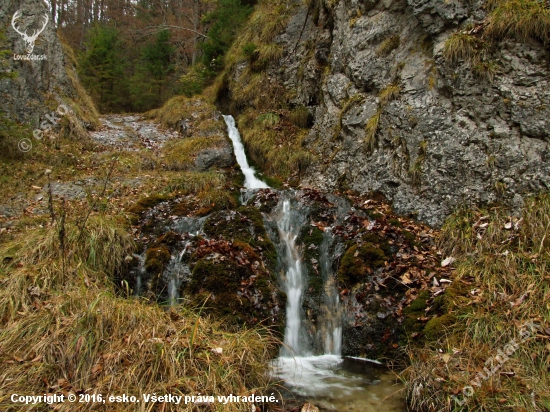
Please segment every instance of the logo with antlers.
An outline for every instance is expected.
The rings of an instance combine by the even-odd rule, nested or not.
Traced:
[[[16,21],[22,16],[21,10],[19,10],[13,15],[11,23],[14,30],[22,36],[27,45],[26,50],[27,54],[31,54],[33,51],[36,39],[44,30],[49,20],[48,14],[44,13],[45,20],[43,25],[40,30],[35,30],[33,34],[30,36],[25,32],[19,30],[16,25]]]

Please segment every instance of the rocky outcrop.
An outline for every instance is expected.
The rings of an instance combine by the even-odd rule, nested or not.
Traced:
[[[486,57],[476,63],[461,59],[451,62],[444,53],[447,40],[459,30],[473,30],[482,41],[486,13],[481,2],[429,0],[335,1],[310,1],[308,6],[297,4],[284,30],[274,41],[283,48],[283,57],[269,66],[267,73],[271,83],[282,84],[290,97],[288,103],[291,107],[305,105],[313,117],[313,125],[303,145],[315,155],[316,161],[306,171],[301,184],[327,190],[352,190],[362,193],[380,192],[389,199],[398,213],[414,217],[433,226],[439,226],[452,211],[461,206],[504,204],[519,211],[525,195],[550,188],[550,103],[548,54],[542,43],[535,40],[517,41],[511,38],[499,43],[493,40],[484,52]]]
[[[66,55],[56,33],[56,29],[47,6],[43,1],[33,0],[23,3],[11,0],[4,0],[0,6],[0,28],[6,40],[1,48],[12,52],[5,58],[4,72],[16,74],[13,78],[0,78],[1,111],[6,113],[12,119],[36,128],[60,105],[65,105],[73,111],[75,115],[63,116],[73,124],[72,128],[81,126],[92,127],[98,126],[97,114],[90,100],[79,84],[73,64]],[[12,18],[19,11],[20,15],[15,24],[20,32],[30,35],[36,30],[41,29],[48,15],[48,22],[41,33],[37,36],[31,55],[35,55],[37,60],[22,60],[27,54],[27,44],[19,33],[11,26]]]

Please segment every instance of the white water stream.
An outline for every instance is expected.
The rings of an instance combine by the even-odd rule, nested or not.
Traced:
[[[300,251],[295,242],[302,226],[299,211],[293,208],[291,199],[285,199],[280,203],[274,216],[279,234],[280,242],[279,252],[284,268],[282,286],[287,296],[284,345],[281,349],[280,357],[271,361],[271,376],[282,380],[294,394],[307,398],[313,398],[313,402],[326,409],[335,411],[392,412],[404,410],[402,398],[391,396],[396,390],[392,382],[396,379],[389,372],[373,369],[372,364],[361,361],[342,358],[341,353],[342,342],[341,307],[333,273],[331,268],[332,258],[329,254],[331,235],[329,227],[325,233],[325,238],[321,247],[321,269],[323,273],[325,294],[321,310],[323,315],[320,320],[317,339],[321,344],[324,354],[314,356],[312,341],[316,338],[307,334],[302,304],[303,296],[307,283]],[[266,183],[256,178],[255,172],[248,164],[241,139],[232,116],[224,116],[237,160],[245,177],[245,187],[249,189],[270,188]]]
[[[244,184],[247,189],[252,189],[269,188],[269,186],[264,182],[256,178],[254,169],[249,166],[241,139],[240,133],[236,127],[234,118],[230,115],[222,115],[228,128],[228,134],[233,144],[235,156],[245,178],[245,182]]]

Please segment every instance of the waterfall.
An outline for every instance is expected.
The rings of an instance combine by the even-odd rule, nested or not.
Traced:
[[[380,409],[379,405],[394,392],[390,385],[372,386],[371,382],[379,382],[373,373],[361,376],[349,372],[341,355],[342,337],[342,309],[336,284],[336,277],[332,265],[334,255],[343,253],[344,244],[335,244],[330,227],[324,228],[323,240],[319,247],[319,272],[316,276],[322,276],[324,291],[318,318],[315,326],[307,319],[302,307],[304,294],[308,285],[306,269],[302,261],[302,252],[296,244],[297,237],[304,225],[309,225],[308,212],[302,209],[294,193],[289,191],[280,193],[281,200],[272,214],[268,218],[272,224],[273,235],[278,236],[278,253],[282,288],[287,295],[284,343],[278,358],[273,360],[270,365],[270,376],[283,380],[293,393],[306,397],[324,398],[331,401],[325,406],[331,410],[380,410],[386,412],[403,410],[401,401],[394,407]],[[237,160],[245,177],[245,187],[249,189],[270,188],[267,184],[255,177],[255,172],[248,164],[241,139],[232,116],[224,116]],[[335,409],[333,402],[339,400],[341,407]],[[323,354],[314,356],[320,349]],[[349,357],[346,362],[354,362]],[[243,199],[247,199],[246,190]]]
[[[302,271],[302,264],[298,250],[296,249],[295,242],[299,228],[294,227],[292,224],[295,220],[292,215],[290,201],[285,199],[282,204],[282,209],[278,218],[277,224],[281,241],[284,245],[284,253],[282,258],[285,263],[285,272],[283,284],[284,290],[287,294],[286,313],[286,322],[284,338],[284,346],[282,349],[282,354],[288,356],[308,354],[308,350],[307,337],[302,326],[302,297],[304,290],[305,284]]]
[[[222,115],[228,128],[229,137],[233,143],[234,151],[237,161],[245,177],[245,182],[244,184],[247,189],[254,189],[269,188],[269,186],[264,182],[256,178],[254,169],[249,166],[239,132],[236,127],[234,118],[230,115]]]

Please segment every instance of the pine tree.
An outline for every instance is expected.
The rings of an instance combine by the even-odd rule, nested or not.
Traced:
[[[91,92],[99,106],[101,112],[113,110],[124,104],[125,96],[127,95],[123,59],[120,53],[120,47],[119,34],[115,28],[101,25],[96,25],[89,33],[86,45],[86,50],[80,59],[80,67],[79,73],[84,83]]]

